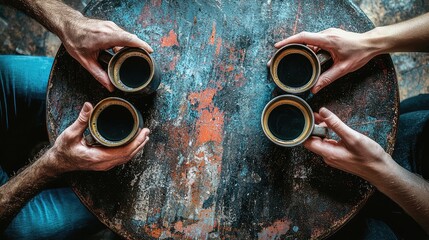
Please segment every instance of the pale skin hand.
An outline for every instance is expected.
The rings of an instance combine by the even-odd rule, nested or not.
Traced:
[[[316,93],[334,81],[349,73],[357,70],[363,66],[376,55],[386,53],[412,51],[429,51],[429,26],[429,13],[428,13],[407,21],[388,26],[378,27],[370,31],[363,33],[354,33],[335,28],[331,28],[317,33],[307,32],[302,32],[278,42],[274,46],[277,48],[293,43],[299,43],[309,45],[313,50],[323,49],[327,51],[331,54],[333,61],[333,66],[325,72],[321,74],[318,81],[311,91]]]
[[[322,125],[326,126],[336,133],[340,137],[339,141],[331,139],[322,139],[318,137],[312,137],[305,142],[304,146],[311,151],[322,156],[324,160],[328,165],[361,177],[369,182],[399,205],[424,228],[429,235],[429,183],[422,178],[408,171],[400,166],[385,152],[381,146],[371,139],[353,130],[346,125],[334,114],[325,108],[320,108],[319,114],[315,113],[316,121]]]
[[[52,147],[33,163],[0,187],[0,232],[5,229],[13,218],[25,204],[29,200],[40,191],[49,183],[65,172],[78,171],[82,170],[105,171],[128,161],[140,151],[149,140],[148,136],[150,132],[147,128],[142,129],[134,140],[130,143],[124,146],[115,148],[93,147],[87,146],[83,138],[83,133],[88,124],[89,117],[93,108],[91,104],[85,103],[76,121],[63,132],[56,140],[53,147]]]
[[[114,87],[111,83],[106,72],[100,65],[97,60],[100,51],[107,49],[127,46],[130,47],[138,47],[143,48],[152,54],[153,49],[145,42],[140,39],[135,35],[125,31],[112,22],[86,18],[82,14],[59,1],[55,0],[0,0],[0,1],[13,6],[23,11],[35,19],[49,30],[56,34],[60,38],[69,54],[79,62],[99,82],[110,91],[114,91]]]
[[[297,34],[275,44],[275,47],[279,48],[287,44],[294,43],[298,43],[312,45],[313,49],[321,48],[329,52],[333,61],[333,65],[327,70],[321,74],[317,82],[311,91],[316,93],[334,81],[348,73],[357,70],[367,63],[369,60],[375,56],[372,47],[366,43],[364,34],[348,32],[338,29],[331,28],[318,33],[304,32]]]

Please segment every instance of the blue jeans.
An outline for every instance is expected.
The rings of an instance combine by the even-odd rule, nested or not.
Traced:
[[[13,56],[3,56],[0,59],[0,138],[2,142],[0,146],[0,185],[6,183],[10,174],[26,164],[33,153],[34,148],[40,143],[48,142],[45,120],[46,87],[53,59],[45,57]],[[12,221],[4,233],[0,233],[0,239],[76,239],[99,230],[104,226],[94,217],[80,201],[70,188],[64,187],[62,188],[54,188],[43,191],[30,200],[21,210]]]

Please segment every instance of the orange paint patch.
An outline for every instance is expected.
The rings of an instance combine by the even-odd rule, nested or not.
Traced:
[[[217,107],[214,107],[213,98],[217,91],[217,89],[207,89],[203,91],[196,93],[191,93],[188,98],[192,105],[198,104],[195,109],[200,112],[200,117],[196,120],[197,136],[196,142],[197,146],[212,141],[221,144],[223,137],[224,115]]]
[[[171,61],[169,65],[169,69],[170,71],[174,70],[179,59],[179,56],[177,55],[175,56],[174,57],[172,61]]]
[[[199,158],[203,158],[205,155],[206,154],[202,151],[198,152],[195,156]]]
[[[222,40],[221,38],[217,38],[216,48],[215,52],[216,56],[219,56],[222,44]]]
[[[144,229],[145,227],[145,232],[150,236],[154,238],[159,238],[161,236],[162,232],[163,231],[159,228],[155,226],[157,225],[154,224],[153,225],[149,227],[150,226],[145,226]]]
[[[277,220],[270,226],[263,228],[263,230],[262,231],[258,233],[258,238],[261,239],[275,239],[280,238],[280,237],[288,232],[290,228],[291,222],[287,220]]]
[[[198,107],[195,109],[197,110],[201,110],[201,109],[209,107],[212,103],[213,98],[217,91],[216,89],[209,88],[201,92],[199,92],[191,93],[188,98],[192,105],[198,104]]]
[[[171,29],[168,36],[166,36],[162,37],[161,42],[161,46],[164,47],[168,47],[175,46],[173,45],[179,46],[179,44],[177,38],[177,34],[172,30]]]
[[[197,121],[197,126],[198,136],[196,144],[199,145],[212,141],[221,144],[222,139],[224,120],[224,115],[220,112],[218,108],[215,108],[211,111],[207,110],[203,110],[200,117]]]
[[[183,222],[181,221],[179,221],[175,223],[174,226],[175,231],[182,232],[183,232]]]
[[[209,42],[210,45],[214,45],[215,41],[216,33],[216,23],[214,22],[212,26],[212,32],[210,37]]]

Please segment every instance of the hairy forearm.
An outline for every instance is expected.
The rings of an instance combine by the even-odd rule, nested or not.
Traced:
[[[44,154],[40,158],[7,182],[7,183],[0,187],[0,232],[2,232],[9,224],[14,217],[27,202],[34,196],[43,189],[46,185],[57,177],[59,173],[55,165],[52,165],[50,159],[52,156],[49,150]]]
[[[429,13],[427,13],[412,19],[392,25],[379,27],[365,33],[368,40],[369,45],[375,46],[377,50],[377,54],[400,52],[429,52]]]
[[[377,174],[372,177],[369,177],[369,181],[379,190],[399,205],[429,234],[429,182],[417,175],[408,171],[403,168],[390,158],[386,165],[379,169]]]
[[[49,30],[57,35],[61,38],[65,34],[63,30],[67,29],[67,25],[74,21],[78,18],[82,18],[83,16],[81,13],[75,10],[63,3],[57,0],[0,0],[1,1],[18,9],[24,12],[28,15],[36,20]]]

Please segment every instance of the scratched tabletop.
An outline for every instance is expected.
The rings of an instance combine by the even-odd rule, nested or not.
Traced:
[[[333,26],[352,31],[363,32],[373,28],[372,22],[350,1],[248,0],[244,1],[224,0],[152,0],[92,1],[85,10],[86,16],[111,20],[149,43],[154,50],[153,56],[162,73],[162,83],[155,94],[145,97],[108,92],[61,47],[56,56],[49,83],[47,99],[47,122],[51,142],[77,118],[80,108],[86,100],[94,104],[107,96],[118,96],[129,100],[142,112],[145,124],[151,130],[150,141],[142,152],[126,164],[105,172],[85,172],[69,174],[68,179],[81,200],[98,218],[115,232],[128,239],[293,239],[324,238],[334,233],[360,210],[374,191],[373,187],[359,178],[327,166],[322,158],[311,153],[302,147],[284,148],[276,146],[265,137],[260,125],[260,117],[266,102],[281,93],[270,78],[266,63],[275,51],[274,43],[284,38],[302,31],[319,31]],[[377,141],[388,153],[392,152],[396,136],[398,100],[398,86],[390,55],[380,55],[361,69],[342,78],[315,95],[307,94],[303,96],[316,111],[322,106],[329,108],[351,127]]]

